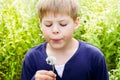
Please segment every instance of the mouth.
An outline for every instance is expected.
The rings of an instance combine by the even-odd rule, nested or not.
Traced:
[[[53,42],[60,42],[62,40],[60,39],[52,39]]]

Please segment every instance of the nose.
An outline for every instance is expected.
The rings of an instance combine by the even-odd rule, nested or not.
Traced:
[[[59,34],[60,31],[58,27],[57,26],[53,26],[52,31],[53,34]]]

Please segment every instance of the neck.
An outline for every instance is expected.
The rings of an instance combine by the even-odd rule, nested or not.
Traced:
[[[79,43],[76,39],[72,38],[72,39],[69,43],[69,44],[62,48],[57,49],[53,48],[52,49],[48,43],[47,47],[47,51],[48,55],[49,53],[54,54],[52,53],[57,53],[57,55],[60,54],[68,53],[69,52],[77,49],[79,44]]]
[[[64,64],[74,55],[78,48],[79,44],[79,42],[77,40],[73,39],[72,39],[71,43],[65,48],[59,49],[55,49],[49,48],[49,47],[48,45],[47,52],[46,50],[48,56],[52,56],[56,57],[57,61],[56,60],[56,65],[60,65]]]

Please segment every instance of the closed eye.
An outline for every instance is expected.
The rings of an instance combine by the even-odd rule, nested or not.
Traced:
[[[64,26],[63,27],[67,26],[67,24],[60,24],[60,26]]]
[[[45,25],[47,27],[51,27],[53,25],[51,24],[47,25],[49,24]]]

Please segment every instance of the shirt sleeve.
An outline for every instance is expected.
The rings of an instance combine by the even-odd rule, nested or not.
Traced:
[[[103,56],[99,59],[98,59],[97,63],[94,74],[95,74],[94,78],[96,78],[93,80],[109,80],[108,73],[108,71],[106,63],[104,56]]]
[[[92,79],[90,80],[109,80],[108,71],[106,61],[104,55],[100,49],[94,46],[88,45],[86,45],[86,52],[87,50],[91,63],[92,69],[91,73],[92,71],[91,76],[92,74]]]
[[[25,59],[24,59],[22,67],[21,80],[34,80],[35,69],[34,65],[36,64],[32,61],[34,61],[30,55],[26,55]]]

